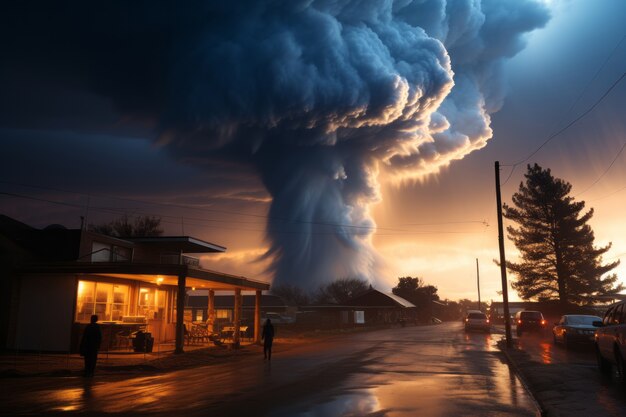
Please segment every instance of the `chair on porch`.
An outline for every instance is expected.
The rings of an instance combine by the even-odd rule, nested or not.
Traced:
[[[122,330],[116,333],[115,338],[115,348],[118,349],[130,350],[132,346],[132,333],[130,329],[125,329],[127,330]]]
[[[208,343],[211,339],[210,337],[211,335],[206,328],[200,325],[192,324],[190,330],[187,329],[187,325],[185,323],[184,328],[184,333],[187,344]]]

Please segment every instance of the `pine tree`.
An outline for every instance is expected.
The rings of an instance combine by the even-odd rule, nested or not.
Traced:
[[[594,247],[594,232],[587,223],[593,216],[593,208],[583,214],[585,201],[575,202],[573,197],[569,196],[571,184],[552,176],[550,169],[545,170],[535,163],[525,174],[526,181],[521,183],[518,191],[511,197],[515,207],[503,204],[503,216],[519,225],[517,229],[512,226],[507,227],[508,236],[514,243],[521,255],[521,263],[507,262],[507,269],[517,276],[513,287],[523,299],[552,300],[558,299],[563,304],[585,304],[591,302],[598,295],[615,294],[623,289],[622,284],[616,285],[617,276],[612,274],[603,278],[605,274],[619,265],[619,260],[602,266],[602,257],[610,248],[612,244],[599,248]]]

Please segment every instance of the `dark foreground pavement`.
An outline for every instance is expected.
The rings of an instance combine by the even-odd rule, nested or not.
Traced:
[[[544,417],[617,417],[626,416],[626,385],[617,380],[615,373],[609,377],[601,375],[597,368],[593,345],[581,345],[568,348],[553,345],[551,334],[547,332],[542,335],[530,334],[514,339],[514,348],[505,351],[542,408]]]
[[[117,372],[101,373],[91,380],[76,376],[60,377],[44,376],[0,379],[2,395],[1,413],[5,415],[44,415],[58,414],[105,415],[268,416],[274,417],[309,416],[532,416],[539,414],[536,405],[496,346],[499,335],[463,332],[459,323],[450,323],[437,326],[409,327],[340,336],[287,347],[278,345],[272,362],[264,361],[257,347],[205,365],[167,372]]]

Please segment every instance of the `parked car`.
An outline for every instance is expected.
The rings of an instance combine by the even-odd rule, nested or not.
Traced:
[[[621,301],[608,309],[601,321],[593,322],[597,328],[595,334],[595,347],[598,364],[601,371],[608,374],[612,368],[612,364],[616,366],[622,381],[626,382],[626,370],[625,366],[626,354],[626,301]]]
[[[295,322],[295,319],[291,317],[279,314],[280,313],[271,312],[269,312],[265,314],[265,319],[270,319],[273,324],[290,324]]]
[[[516,331],[517,337],[522,336],[523,333],[528,332],[544,332],[546,328],[546,322],[541,312],[537,311],[524,310],[522,311],[518,311],[515,316]]]
[[[486,314],[480,311],[476,310],[469,310],[464,320],[465,331],[476,330],[480,330],[490,332],[491,328],[490,321]]]
[[[571,314],[567,315],[563,315],[555,325],[552,330],[554,344],[561,343],[567,348],[573,343],[592,344],[595,340],[595,333],[596,327],[593,326],[593,322],[602,321],[601,317],[590,315],[582,315]]]

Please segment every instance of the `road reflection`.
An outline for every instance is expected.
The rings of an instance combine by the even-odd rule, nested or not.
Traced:
[[[407,417],[411,416],[438,417],[456,415],[507,416],[535,416],[534,403],[512,369],[494,352],[499,351],[496,344],[502,336],[479,333],[464,333],[458,337],[457,353],[447,351],[440,346],[420,346],[421,353],[435,362],[426,366],[417,362],[400,361],[408,353],[395,351],[380,363],[372,365],[372,374],[357,374],[348,379],[340,388],[322,396],[333,400],[322,402],[305,402],[272,411],[270,417],[339,417],[373,415],[380,417]],[[432,356],[435,349],[440,352],[440,357]],[[384,365],[391,356],[392,366]],[[464,368],[458,369],[459,364],[465,364]],[[360,385],[368,388],[354,389]],[[387,370],[381,375],[376,371]]]
[[[381,407],[376,394],[368,390],[362,390],[349,393],[334,399],[330,401],[315,405],[309,408],[297,410],[292,407],[278,409],[270,413],[268,417],[322,417],[343,416],[347,417],[352,416],[363,416],[377,413],[377,415],[384,416],[384,412],[380,415]]]
[[[80,413],[174,415],[199,416],[210,415],[251,415],[281,417],[419,416],[434,417],[455,415],[478,416],[534,416],[536,410],[530,397],[504,361],[495,344],[503,337],[499,334],[465,333],[460,324],[454,325],[383,331],[353,336],[349,339],[331,339],[322,344],[307,346],[278,355],[271,365],[253,356],[240,361],[149,376],[131,376],[127,378],[101,376],[88,380],[72,378],[61,379],[53,386],[44,380],[24,381],[22,390],[11,401],[11,407],[32,415],[58,412]],[[31,387],[41,385],[36,392]]]
[[[547,342],[543,342],[541,343],[540,343],[542,363],[547,364],[551,364],[552,362],[552,351],[553,345]]]

